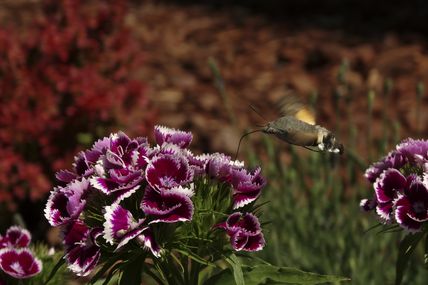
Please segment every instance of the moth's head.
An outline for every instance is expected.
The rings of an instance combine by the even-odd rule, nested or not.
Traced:
[[[342,154],[344,150],[343,144],[339,143],[335,136],[330,132],[328,132],[323,136],[322,143],[327,151],[337,153]]]
[[[276,133],[277,128],[274,126],[274,122],[268,122],[262,129],[263,132],[265,133],[272,134]]]

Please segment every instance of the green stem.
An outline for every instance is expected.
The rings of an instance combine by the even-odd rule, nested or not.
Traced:
[[[157,282],[157,284],[161,285],[165,285],[165,283],[161,280],[162,279],[158,277],[160,276],[158,276],[153,272],[149,269],[144,271],[147,272],[145,273],[151,277],[151,278]]]

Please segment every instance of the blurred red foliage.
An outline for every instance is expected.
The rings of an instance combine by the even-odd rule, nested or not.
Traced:
[[[51,188],[51,182],[57,169],[66,167],[81,144],[103,135],[118,127],[126,129],[128,133],[144,133],[146,129],[151,128],[153,116],[147,111],[148,101],[144,93],[144,85],[140,82],[132,79],[141,64],[141,55],[137,41],[133,39],[124,22],[127,9],[126,1],[122,0],[101,1],[49,0],[43,2],[42,14],[34,19],[34,24],[23,31],[26,32],[19,37],[16,27],[0,28],[0,203],[6,203],[11,210],[19,200],[27,197],[34,201],[43,197]]]

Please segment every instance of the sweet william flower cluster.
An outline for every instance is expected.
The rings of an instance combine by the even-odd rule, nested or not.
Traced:
[[[154,129],[156,145],[151,147],[146,137],[130,138],[121,132],[95,142],[91,148],[77,154],[72,170],[62,170],[56,174],[59,184],[51,193],[45,208],[45,215],[52,226],[61,226],[63,230],[65,253],[65,259],[69,269],[79,276],[88,275],[96,266],[115,256],[130,260],[139,254],[143,260],[152,259],[151,264],[159,262],[168,263],[174,252],[184,253],[194,259],[203,258],[210,262],[220,259],[227,250],[257,251],[263,249],[265,242],[254,205],[267,181],[262,177],[260,168],[250,171],[245,169],[242,162],[232,160],[226,155],[217,153],[213,154],[194,155],[188,148],[192,140],[191,133],[159,126]],[[162,270],[162,264],[157,269]]]
[[[373,165],[366,171],[365,175],[369,182],[373,183],[374,194],[372,199],[366,199],[362,200],[360,206],[367,211],[374,210],[383,224],[397,224],[402,228],[410,232],[418,232],[422,230],[422,225],[428,221],[428,140],[421,140],[407,139],[401,143],[385,157]]]

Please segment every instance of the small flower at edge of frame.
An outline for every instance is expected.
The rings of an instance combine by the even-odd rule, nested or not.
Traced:
[[[42,262],[38,258],[34,257],[31,251],[27,248],[18,248],[20,249],[12,248],[4,248],[0,250],[0,267],[4,272],[13,277],[19,279],[29,278],[34,276],[41,272],[42,268]]]
[[[417,176],[411,183],[409,187],[405,189],[404,194],[400,194],[396,200],[395,199],[394,206],[396,207],[395,214],[395,218],[398,224],[402,227],[412,232],[416,232],[421,230],[422,223],[428,221],[428,190],[426,186]]]
[[[23,248],[28,247],[31,241],[31,235],[29,231],[19,226],[11,226],[6,232],[5,236],[3,237],[0,236],[0,248],[9,247],[19,248]]]

